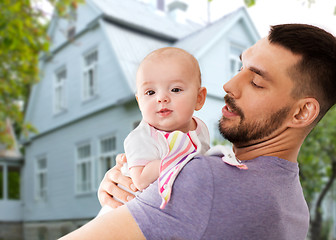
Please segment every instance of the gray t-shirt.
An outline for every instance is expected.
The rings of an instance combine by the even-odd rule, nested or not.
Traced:
[[[165,209],[160,209],[161,198],[158,193],[157,182],[153,183],[139,196],[126,205],[147,239],[214,239],[237,240],[305,240],[308,231],[309,221],[309,213],[299,180],[299,171],[298,164],[274,157],[260,157],[244,162],[247,166],[248,170],[242,170],[224,163],[220,157],[214,156],[209,157],[199,156],[190,161],[179,174],[174,184],[171,199]]]

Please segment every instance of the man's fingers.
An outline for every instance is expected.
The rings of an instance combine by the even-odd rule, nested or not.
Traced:
[[[126,164],[127,160],[126,157],[124,153],[120,154],[118,154],[116,158],[116,164],[122,166],[125,162]]]
[[[128,177],[123,175],[118,167],[114,167],[107,172],[105,176],[106,177],[111,181],[114,183],[117,183],[124,186],[130,190],[135,192],[137,189],[134,185],[131,179],[131,178]],[[109,190],[114,190],[114,188],[113,186],[109,186]],[[114,196],[113,192],[109,192],[110,194]]]
[[[122,166],[126,160],[124,154],[119,154],[117,157],[117,162],[116,166],[109,170],[105,175],[99,187],[98,192],[98,197],[99,201],[102,206],[107,205],[115,208],[123,204],[119,202],[118,203],[117,199],[126,202],[134,198],[134,195],[126,190],[120,188],[120,185],[123,185],[125,189],[129,189],[134,192],[137,190],[132,181],[129,177],[123,176],[120,170]]]
[[[123,205],[122,203],[118,201],[111,197],[112,196],[105,192],[102,192],[100,196],[100,201],[102,205],[103,206],[107,205],[113,208],[116,208]]]

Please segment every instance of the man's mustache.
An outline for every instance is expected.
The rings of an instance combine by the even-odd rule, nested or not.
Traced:
[[[241,120],[244,120],[244,114],[242,110],[237,106],[235,100],[227,94],[227,95],[224,96],[224,99],[227,106],[229,106],[230,109],[241,117]]]

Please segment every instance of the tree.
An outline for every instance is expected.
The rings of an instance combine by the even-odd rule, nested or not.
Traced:
[[[314,211],[311,218],[311,223],[310,232],[312,240],[316,240],[323,239],[321,235],[322,233],[323,214],[322,209],[322,204],[333,185],[336,178],[336,107],[334,106],[309,135],[302,146],[299,156],[300,170],[301,181],[304,191],[305,197],[309,207]]]
[[[24,115],[31,86],[36,83],[39,79],[38,59],[40,54],[48,52],[50,40],[47,35],[47,27],[48,17],[42,9],[35,8],[30,0],[22,0],[18,1],[8,0],[1,0],[0,5],[1,12],[0,19],[0,113],[0,143],[4,143],[7,145],[12,145],[12,140],[6,130],[6,118],[11,119],[19,133],[22,132],[25,136],[30,132],[35,130],[31,124],[24,122]],[[66,16],[68,8],[76,8],[78,3],[83,0],[49,0],[49,2],[55,9],[54,14],[61,16]]]

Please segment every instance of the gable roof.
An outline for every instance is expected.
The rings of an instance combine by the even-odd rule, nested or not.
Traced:
[[[182,24],[177,22],[161,11],[155,10],[147,4],[138,1],[132,0],[86,0],[91,1],[102,11],[104,19],[108,20],[115,23],[140,31],[149,35],[153,35],[164,38],[167,40],[174,41],[184,37],[198,29],[201,28],[201,25],[188,21]]]
[[[105,34],[109,39],[110,45],[116,54],[120,65],[131,91],[135,92],[135,76],[137,68],[142,59],[150,52],[158,48],[168,46],[172,46],[182,48],[193,54],[196,58],[200,58],[202,54],[233,27],[237,22],[242,21],[254,41],[257,41],[260,37],[249,16],[245,7],[240,8],[209,25],[198,28],[191,32],[191,28],[187,27],[183,24],[179,24],[166,17],[158,16],[150,9],[142,3],[133,0],[113,1],[119,7],[114,9],[112,4],[107,4],[106,8],[107,10],[109,5],[111,9],[106,11],[106,14],[110,14],[108,18],[104,18],[102,24]],[[140,5],[139,9],[133,13],[128,12],[130,8],[127,8],[127,14],[122,14],[126,11],[121,8],[126,8],[130,1]],[[172,26],[179,26],[175,29],[180,29],[180,34],[176,34],[177,31],[173,31],[164,32]],[[138,23],[142,26],[135,26],[134,19],[144,19]],[[106,0],[94,0],[102,5],[99,7],[104,7],[102,3],[106,4]],[[149,22],[152,16],[156,21]],[[123,24],[118,24],[121,20],[118,18],[122,18]],[[125,22],[128,20],[132,23],[130,24]],[[141,17],[143,13],[147,17]],[[111,15],[116,13],[116,17]],[[147,31],[151,29],[151,34]],[[119,19],[116,23],[115,19]],[[162,24],[162,28],[158,27]],[[143,32],[145,28],[147,32]],[[155,33],[152,31],[159,31]],[[134,15],[139,14],[139,16]]]
[[[196,58],[200,58],[207,49],[217,42],[219,38],[220,38],[230,30],[237,22],[242,21],[246,28],[249,35],[250,33],[252,40],[256,41],[260,38],[259,34],[257,30],[253,24],[251,19],[245,7],[241,7],[235,11],[224,16],[218,20],[212,23],[188,36],[176,42],[174,45],[176,47],[182,48],[193,54]]]
[[[126,29],[124,29],[118,26],[104,22],[103,21],[102,26],[103,30],[106,36],[109,40],[110,47],[112,48],[116,55],[120,66],[130,89],[134,94],[136,89],[135,84],[135,77],[137,68],[139,64],[146,55],[150,52],[154,50],[165,46],[170,45],[170,42],[155,38],[149,36],[141,33]]]

